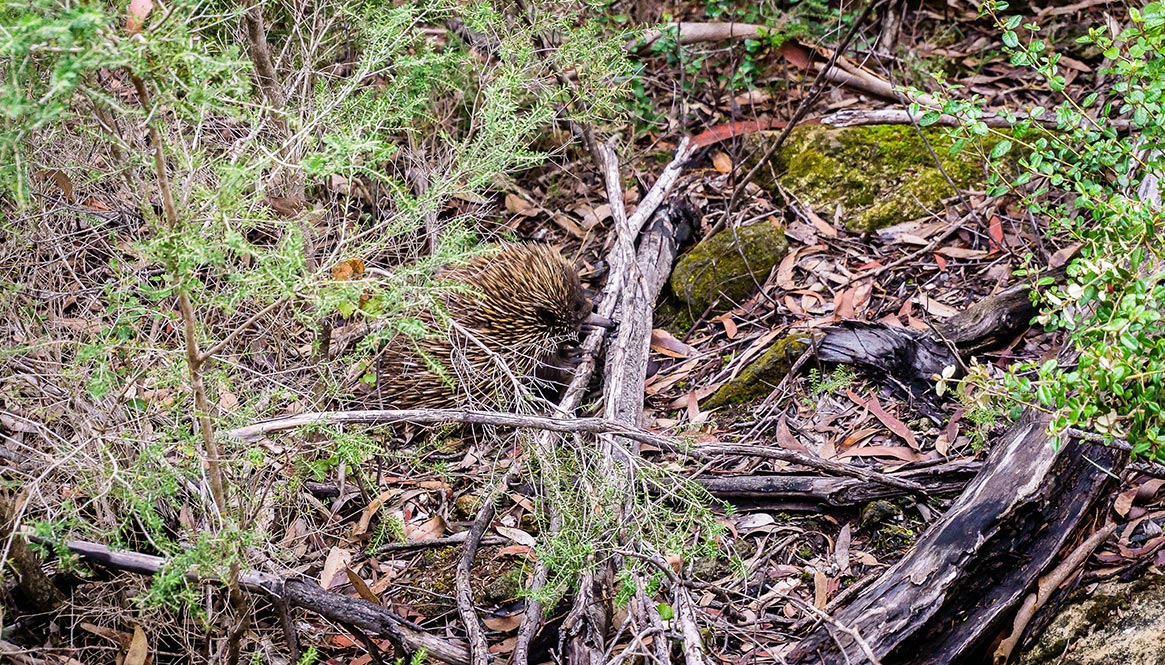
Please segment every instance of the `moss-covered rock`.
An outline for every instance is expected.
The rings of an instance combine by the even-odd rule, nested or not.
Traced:
[[[1154,665],[1165,662],[1165,611],[1165,576],[1150,574],[1131,582],[1105,581],[1090,591],[1078,590],[1040,636],[1036,645],[1017,659],[1023,665],[1042,665],[1046,663],[1074,663],[1080,665],[1096,665],[1113,663]]]
[[[793,364],[810,345],[810,337],[802,334],[791,334],[774,342],[771,347],[744,367],[735,377],[724,384],[701,405],[707,409],[746,402],[769,394],[789,372]]]
[[[773,159],[771,173],[775,173],[777,183],[804,204],[809,205],[825,218],[832,218],[840,204],[847,229],[856,232],[866,232],[896,223],[920,218],[943,209],[942,201],[955,195],[927,146],[913,126],[876,126],[833,129],[821,126],[802,126],[795,129]],[[968,149],[954,157],[949,154],[951,143],[939,129],[926,129],[923,133],[947,174],[961,188],[981,187],[985,179],[983,163]],[[773,141],[775,137],[762,133],[752,135],[750,140],[762,143]],[[997,140],[985,140],[985,149],[989,150]]]
[[[780,263],[789,248],[782,226],[769,223],[760,223],[737,229],[725,229],[703,240],[678,259],[669,282],[673,293],[698,316],[715,302],[719,311],[726,311],[746,298],[760,284],[767,278],[772,268]]]

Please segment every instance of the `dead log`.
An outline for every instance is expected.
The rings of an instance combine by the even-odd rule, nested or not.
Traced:
[[[851,604],[835,613],[835,620],[861,637],[861,645],[848,633],[820,626],[800,643],[787,661],[796,665],[843,662],[870,662],[863,651],[867,647],[883,664],[933,664],[990,662],[989,647],[1040,574],[1054,563],[1057,555],[1110,488],[1110,471],[1119,472],[1127,455],[1120,451],[1090,442],[1052,447],[1047,432],[1047,419],[1027,413],[993,449],[986,465],[943,518],[924,534],[913,550]]]
[[[935,411],[930,390],[934,383],[934,377],[950,365],[956,368],[955,377],[961,377],[963,362],[975,353],[1004,345],[1027,328],[1038,310],[1031,300],[1031,285],[1024,281],[978,302],[946,320],[935,325],[933,332],[923,332],[876,322],[846,321],[827,329],[818,347],[817,356],[820,361],[851,364],[879,377],[887,377],[897,386]],[[1065,270],[1062,266],[1049,273],[1056,280],[1064,278]]]
[[[800,474],[782,474],[699,478],[694,480],[716,498],[730,500],[739,508],[743,502],[751,505],[784,510],[817,510],[823,507],[848,507],[876,500],[901,497],[911,494],[910,490],[851,477],[830,477]],[[929,464],[886,475],[918,483],[926,494],[954,493],[962,490],[982,466],[981,462],[969,458],[940,464]]]

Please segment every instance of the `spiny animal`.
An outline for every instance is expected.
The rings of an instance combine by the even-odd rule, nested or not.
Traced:
[[[365,401],[393,408],[506,408],[514,405],[520,394],[556,372],[563,358],[574,355],[564,349],[576,341],[582,328],[611,325],[609,321],[592,313],[592,305],[572,264],[550,245],[507,243],[445,275],[458,286],[444,299],[448,316],[448,334],[432,313],[423,315],[431,334],[416,340],[399,334],[381,350],[371,367],[377,379]]]

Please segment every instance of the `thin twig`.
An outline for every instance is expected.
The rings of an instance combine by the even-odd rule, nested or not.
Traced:
[[[832,70],[842,52],[846,50],[872,9],[884,0],[871,0],[854,20],[848,32],[836,48],[827,64],[818,72],[808,94],[803,98],[794,114],[777,138],[751,170],[737,183],[721,220],[716,226],[719,226],[730,217],[743,195],[747,185],[755,178],[781,147],[792,131],[804,117],[823,92],[827,73]]]

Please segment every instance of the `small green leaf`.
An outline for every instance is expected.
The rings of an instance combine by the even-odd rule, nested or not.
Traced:
[[[928,111],[919,119],[918,124],[921,126],[927,126],[932,125],[939,121],[941,117],[941,113],[937,111]]]
[[[662,620],[667,621],[673,619],[675,615],[674,607],[666,603],[660,603],[656,606]]]

